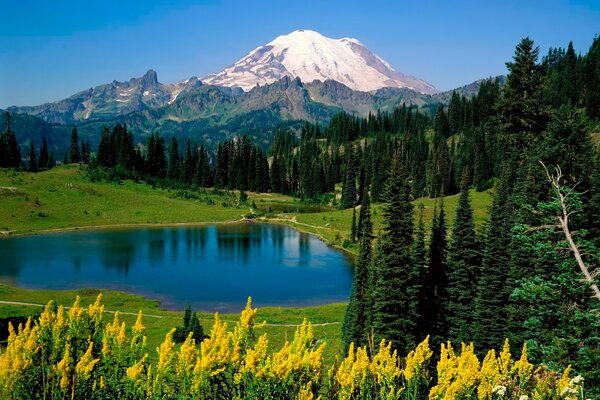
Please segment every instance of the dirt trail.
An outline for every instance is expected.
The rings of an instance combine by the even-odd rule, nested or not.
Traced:
[[[0,304],[11,305],[15,305],[37,307],[45,307],[44,304],[33,303],[13,301],[8,301],[0,300]],[[171,316],[164,316],[152,314],[143,313],[143,317],[146,317],[162,319],[178,319],[181,317]],[[298,327],[302,324],[277,324],[267,323],[263,326],[274,327]],[[139,314],[137,313],[121,311],[104,310],[105,313],[113,314],[117,312],[121,315],[137,316]],[[319,326],[338,325],[342,323],[335,321],[335,322],[315,323],[311,323],[312,327]],[[234,323],[239,322],[234,320],[222,320],[222,321],[230,323]],[[72,307],[65,306],[64,309],[71,309]],[[208,320],[212,321],[212,319],[204,318],[201,320]]]

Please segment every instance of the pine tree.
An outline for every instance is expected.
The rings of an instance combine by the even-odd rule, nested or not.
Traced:
[[[79,142],[77,128],[73,126],[71,133],[71,137],[70,154],[69,161],[72,163],[78,163],[81,161],[80,157],[79,146]]]
[[[354,146],[348,143],[346,151],[346,170],[340,205],[342,209],[353,207],[356,203],[356,176],[355,161]]]
[[[587,115],[593,119],[600,119],[600,36],[595,37],[586,57],[584,67],[584,99]]]
[[[371,333],[371,325],[373,320],[371,295],[373,282],[371,269],[372,251],[372,227],[369,202],[368,193],[363,194],[363,204],[361,205],[362,225],[362,230],[359,234],[360,239],[359,250],[359,255],[356,262],[351,291],[350,300],[347,307],[342,328],[342,338],[344,350],[346,352],[351,342],[358,346],[364,346],[368,344],[368,337]]]
[[[357,228],[356,211],[356,207],[353,206],[352,209],[352,217],[351,232],[350,239],[353,243],[354,242],[357,240]]]
[[[477,286],[477,294],[475,301],[473,338],[482,350],[496,346],[506,338],[507,332],[508,298],[512,289],[508,283],[508,272],[511,256],[509,251],[511,239],[512,215],[510,196],[510,190],[512,184],[509,170],[505,170],[497,187],[495,195],[490,212],[486,235],[483,261]]]
[[[363,188],[363,192],[361,196],[361,204],[358,221],[357,228],[357,232],[358,240],[360,241],[365,231],[369,236],[372,232],[372,225],[370,217],[370,202],[369,189],[366,184]]]
[[[111,140],[109,128],[104,126],[102,133],[100,141],[98,146],[97,159],[99,165],[106,168],[115,166],[112,162],[111,147],[110,140]]]
[[[192,312],[191,308],[189,304],[187,304],[184,310],[183,325],[176,328],[173,338],[176,342],[180,343],[185,341],[190,333],[192,333],[192,337],[198,342],[202,341],[205,337],[202,326],[198,318],[197,313]]]
[[[534,46],[534,42],[530,38],[525,38],[516,46],[514,61],[506,63],[509,73],[506,79],[506,83],[503,88],[503,96],[500,103],[500,112],[501,121],[505,134],[504,140],[509,150],[522,153],[539,139],[539,134],[545,126],[546,116],[543,101],[543,86],[544,78],[541,66],[537,63],[539,48]]]
[[[447,316],[449,331],[449,339],[457,343],[466,342],[472,341],[473,317],[472,307],[476,292],[477,272],[481,261],[480,250],[474,227],[473,212],[471,207],[468,188],[465,176],[463,183],[452,231],[452,235],[448,250],[448,287]]]
[[[432,343],[438,345],[448,339],[448,333],[446,305],[448,299],[447,252],[447,230],[446,226],[444,205],[442,200],[439,207],[434,210],[429,248],[429,261],[426,271],[424,272],[422,292],[420,296],[421,300],[420,312],[421,318],[420,330],[421,336],[430,335]]]
[[[403,169],[398,154],[394,160],[387,188],[387,197],[388,203],[384,209],[384,230],[379,239],[375,259],[375,272],[373,296],[373,328],[377,338],[385,338],[392,341],[392,346],[403,354],[415,345],[416,339],[421,279],[418,266],[414,265],[412,257],[413,233],[413,206],[410,201],[410,194],[411,190],[407,175]]]
[[[29,157],[28,170],[31,172],[37,172],[38,168],[37,158],[36,156],[35,147],[33,139],[31,139],[30,142],[30,153]]]
[[[167,175],[168,179],[175,181],[179,179],[180,173],[180,160],[179,155],[178,142],[176,138],[172,137],[169,147],[169,157],[168,170]]]
[[[418,207],[418,221],[417,228],[413,245],[412,256],[413,262],[420,271],[420,275],[422,279],[421,284],[421,291],[419,294],[419,323],[417,329],[418,333],[421,334],[428,331],[425,327],[423,309],[424,311],[425,301],[424,297],[425,291],[425,286],[428,269],[425,236],[424,210],[425,208],[422,202]]]
[[[153,134],[148,138],[147,151],[147,160],[146,162],[147,172],[150,177],[160,178],[164,178],[166,174],[166,163],[165,154],[164,139],[157,134]]]
[[[39,163],[39,168],[43,169],[52,167],[49,163],[49,158],[47,141],[45,137],[43,137],[42,140],[42,144],[40,152]]]
[[[90,160],[90,145],[89,141],[85,141],[85,143],[83,139],[81,141],[81,162],[85,164],[89,164]]]
[[[21,164],[21,154],[19,146],[16,137],[15,133],[12,129],[11,122],[11,116],[9,112],[5,112],[5,129],[2,135],[3,141],[4,161],[2,166],[10,168],[20,168]]]

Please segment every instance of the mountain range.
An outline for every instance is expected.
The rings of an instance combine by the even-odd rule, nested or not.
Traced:
[[[422,106],[448,102],[450,92],[440,93],[430,84],[418,78],[396,71],[357,40],[352,38],[332,39],[310,30],[299,30],[279,37],[265,45],[257,48],[224,70],[200,79],[195,76],[177,83],[160,83],[156,71],[150,70],[141,77],[122,82],[115,81],[79,92],[66,99],[36,106],[8,107],[10,113],[25,114],[41,119],[52,128],[77,125],[95,143],[100,127],[117,122],[126,122],[136,135],[141,136],[157,130],[167,135],[201,137],[205,140],[218,140],[220,136],[243,132],[255,135],[260,130],[264,136],[258,139],[268,141],[269,133],[282,124],[295,125],[300,121],[325,122],[334,114],[342,110],[362,116],[376,110],[390,110],[402,103]],[[476,82],[460,89],[463,95],[475,94],[479,86]],[[18,138],[24,134],[16,129]]]

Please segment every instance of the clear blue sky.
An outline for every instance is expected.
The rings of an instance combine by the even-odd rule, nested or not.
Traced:
[[[550,46],[566,46],[571,39],[579,53],[587,51],[595,35],[600,33],[600,0],[557,0],[535,1],[514,0],[490,1],[485,0],[409,1],[287,1],[226,1],[76,0],[41,1],[23,0],[0,0],[0,108],[12,105],[32,105],[58,100],[95,85],[142,76],[149,68],[156,69],[160,82],[171,82],[219,71],[259,45],[267,43],[279,35],[303,28],[316,30],[329,37],[355,37],[398,70],[418,76],[443,90],[454,88],[483,77],[505,73],[505,62],[511,59],[516,43],[523,37],[531,36],[545,53]]]

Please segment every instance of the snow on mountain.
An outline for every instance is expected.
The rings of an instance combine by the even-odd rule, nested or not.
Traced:
[[[286,35],[280,36],[268,44],[257,48],[235,63],[218,73],[209,75],[202,79],[203,83],[212,85],[238,87],[248,91],[257,85],[264,86],[287,76],[294,78],[298,77],[304,82],[335,80],[355,90],[368,92],[387,87],[407,88],[426,94],[433,94],[439,92],[434,86],[418,78],[396,71],[384,60],[374,54],[358,40],[352,38],[332,39],[311,30],[298,30]]]

